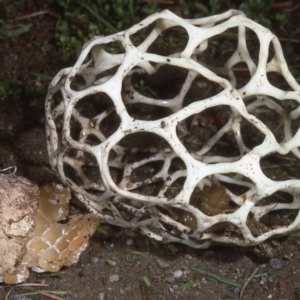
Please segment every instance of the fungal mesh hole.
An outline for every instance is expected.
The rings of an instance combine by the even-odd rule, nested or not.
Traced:
[[[70,122],[70,134],[72,139],[76,141],[79,141],[80,137],[80,135],[83,129],[82,125],[76,118],[72,116]]]
[[[231,213],[232,208],[230,205],[230,198],[226,191],[224,187],[218,183],[212,183],[212,185],[204,187],[202,190],[197,187],[193,192],[190,198],[190,204],[197,208],[203,213],[209,216],[212,216],[225,213],[228,209]]]
[[[288,83],[282,74],[278,72],[268,72],[267,75],[268,80],[272,86],[273,85],[275,87],[284,91],[290,91],[291,89],[290,85]]]
[[[196,56],[198,61],[206,67],[221,76],[228,76],[227,72],[223,69],[225,64],[235,51],[236,49],[236,45],[235,41],[237,38],[237,28],[230,28],[222,33],[221,35],[216,35],[209,38],[207,47],[205,50],[200,52],[198,50]]]
[[[142,28],[138,30],[134,33],[129,36],[130,40],[135,47],[140,47],[138,46],[142,45],[145,40],[149,35],[151,32],[155,27],[155,23],[153,23],[149,25]]]
[[[150,105],[142,103],[138,103],[134,104],[130,104],[126,105],[127,111],[129,115],[133,118],[138,120],[142,120],[151,121],[160,119],[168,116],[172,114],[172,112],[169,108],[163,107],[156,105]]]
[[[63,164],[64,176],[68,183],[68,179],[69,179],[74,182],[77,186],[81,186],[83,183],[83,181],[81,177],[78,172],[78,169],[75,167],[70,165],[70,164],[65,163]]]
[[[248,148],[252,149],[262,143],[265,137],[265,135],[252,124],[245,119],[243,118],[240,124],[241,124],[241,128],[240,131],[244,145]]]
[[[149,151],[152,148],[154,152],[158,152],[159,150],[167,147],[170,148],[169,144],[161,137],[156,134],[149,132],[134,132],[136,133],[129,134],[122,138],[117,144],[127,149],[132,151],[127,151],[128,155],[131,152],[131,160],[132,158],[133,160],[135,155],[139,156],[137,152],[140,152],[140,154],[147,152],[149,153]],[[151,147],[148,146],[151,145]]]
[[[97,136],[93,134],[89,134],[85,140],[84,139],[84,143],[92,146],[98,145],[102,142],[101,141]]]
[[[117,65],[105,71],[101,72],[100,73],[95,75],[94,83],[93,81],[92,84],[97,85],[104,83],[107,81],[117,72],[119,65]]]
[[[146,97],[154,99],[168,100],[178,95],[185,80],[187,73],[185,69],[175,66],[165,65],[161,65],[158,69],[154,74],[141,73],[135,72],[132,76],[131,83],[135,90],[140,94]]]
[[[100,190],[104,191],[104,184],[100,173],[99,168],[97,165],[91,166],[93,165],[85,165],[83,166],[82,167],[82,171],[84,175],[91,183],[94,183],[93,186],[97,186],[97,190],[101,189]]]
[[[119,41],[114,41],[102,45],[103,49],[107,52],[111,54],[123,54],[125,51],[124,47],[123,47],[121,42]],[[96,46],[97,48],[97,45]],[[93,51],[93,48],[92,49]]]
[[[215,224],[206,230],[205,229],[205,233],[210,234],[216,235],[222,237],[237,238],[241,239],[244,237],[243,236],[240,229],[235,225],[229,222],[221,222],[216,224]]]
[[[291,153],[286,154],[288,155],[281,155],[278,153],[274,153],[272,154],[261,158],[260,162],[260,166],[263,173],[269,178],[273,180],[280,181],[294,179],[300,179],[300,171],[298,165],[295,163],[299,160]]]
[[[155,176],[161,169],[163,165],[163,161],[151,161],[149,162],[144,164],[132,170],[130,177],[131,182],[135,183],[136,182],[145,181],[145,180],[153,178],[153,180],[155,180],[153,176]]]
[[[82,98],[77,102],[75,106],[75,110],[82,116],[89,119],[94,118],[95,118],[101,114],[109,109],[113,109],[114,108],[114,104],[112,100],[107,94],[100,92],[99,93],[92,95],[86,96]]]
[[[245,62],[241,62],[233,66],[232,70],[235,76],[236,80],[236,84],[235,88],[238,89],[242,88],[243,87],[250,81],[251,77],[250,71],[247,64]]]
[[[260,43],[257,35],[254,31],[248,28],[246,28],[246,33],[245,31],[246,37],[246,45],[250,56],[256,67],[259,61]]]
[[[183,27],[179,26],[175,26],[170,28],[169,28],[160,33],[153,43],[151,45],[149,48],[148,52],[151,53],[167,56],[169,56],[176,53],[181,53],[185,48],[187,44],[187,42],[189,38],[187,32]],[[158,20],[159,23],[162,20]]]
[[[254,184],[249,178],[243,177],[243,175],[235,173],[229,173],[225,175],[223,175],[219,180],[220,184],[233,194],[241,197],[245,194],[250,190],[250,187],[254,186]],[[235,183],[234,178],[237,178],[236,182]]]
[[[194,102],[195,102],[212,97],[220,93],[224,89],[219,84],[211,81],[202,75],[201,74],[197,74],[197,76],[191,81],[190,86],[186,85],[188,88],[183,100],[183,107],[184,107]]]
[[[273,211],[269,212],[266,214],[259,220],[260,224],[264,224],[262,225],[267,227],[266,228],[270,230],[273,229],[281,228],[285,228],[293,223],[296,219],[299,212],[299,210],[297,209],[283,209],[281,210]]]
[[[99,125],[99,129],[102,134],[107,138],[117,131],[121,123],[121,120],[117,113],[114,110],[110,112],[108,108],[107,112],[107,116],[103,118]]]
[[[54,94],[51,99],[50,103],[51,107],[51,111],[53,111],[61,102],[62,106],[62,113],[59,114],[61,115],[63,113],[64,109],[63,98],[61,91],[60,90]],[[57,115],[54,116],[57,117]]]
[[[182,190],[186,177],[181,177],[177,179],[169,185],[168,186],[166,190],[163,195],[167,198],[170,199],[175,198]]]
[[[282,204],[291,204],[293,201],[293,196],[289,193],[282,191],[276,191],[278,192],[274,193],[271,195],[260,200],[257,204],[258,207],[262,206],[271,205],[270,210],[276,209],[277,204],[281,203]]]
[[[178,157],[174,157],[176,158],[172,159],[168,172],[170,174],[172,174],[176,172],[177,171],[185,170],[186,168],[185,164],[181,158]]]
[[[274,86],[282,90],[287,91],[291,90],[291,88],[290,86],[284,77],[280,72],[267,72],[267,77],[269,82]],[[275,59],[275,63],[277,64],[278,69],[280,69],[279,63],[277,61],[276,63],[276,58],[277,54],[275,52],[274,45],[272,44],[276,42],[274,41],[272,42],[271,42],[269,46],[269,50],[268,63],[272,60]]]
[[[197,153],[201,156],[203,155],[211,157],[216,156],[221,157],[234,157],[240,155],[239,150],[234,133],[231,130],[231,126],[224,127],[230,119],[232,112],[229,106],[225,105],[219,105],[221,106],[212,107],[204,110],[200,113],[191,116],[177,124],[177,134],[181,142],[185,147],[189,153]],[[213,162],[209,158],[207,162]]]
[[[268,107],[269,106],[261,105],[253,110],[252,114],[258,119],[262,121],[269,129],[274,135],[277,141],[277,142],[281,143],[285,139],[284,135],[284,131],[283,120],[282,116],[275,111],[275,110]]]
[[[76,75],[71,81],[70,86],[72,90],[76,91],[80,91],[86,88],[86,83],[83,77],[79,75]]]

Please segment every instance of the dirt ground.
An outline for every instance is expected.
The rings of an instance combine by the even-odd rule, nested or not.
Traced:
[[[50,299],[45,295],[22,296],[23,293],[35,291],[65,291],[66,295],[58,295],[56,299],[74,300],[95,299],[139,299],[143,300],[156,299],[266,299],[295,300],[300,299],[300,234],[298,233],[270,243],[272,250],[272,258],[263,255],[263,246],[257,246],[249,249],[219,246],[206,250],[196,250],[183,245],[176,244],[172,245],[161,244],[135,232],[103,225],[108,234],[107,238],[97,232],[91,239],[89,247],[82,255],[76,265],[63,269],[57,274],[37,274],[32,271],[27,286],[14,286],[0,285],[0,299],[18,300],[33,299]],[[12,87],[12,93],[0,98],[0,169],[14,165],[18,166],[17,174],[26,177],[39,184],[52,180],[57,180],[49,168],[45,143],[45,133],[44,100],[50,79],[61,69],[70,64],[61,60],[59,52],[46,52],[42,47],[55,42],[55,33],[56,19],[50,13],[35,17],[39,22],[33,23],[29,31],[14,38],[1,39],[0,58],[1,63],[0,82],[4,82],[9,78],[14,78],[19,83]],[[299,41],[294,43],[284,44],[289,54],[299,52]],[[293,14],[295,22],[299,19],[300,13],[299,7]],[[47,287],[34,287],[32,283],[47,283]],[[20,90],[21,99],[15,99],[16,88]]]

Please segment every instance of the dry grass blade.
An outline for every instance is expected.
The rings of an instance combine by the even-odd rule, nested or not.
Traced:
[[[248,278],[243,285],[240,293],[240,299],[242,299],[243,295],[245,289],[252,279],[257,272],[258,270],[258,269],[257,267],[254,271]]]

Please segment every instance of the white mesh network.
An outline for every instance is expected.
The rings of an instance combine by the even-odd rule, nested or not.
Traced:
[[[208,248],[212,242],[248,246],[260,243],[271,237],[290,233],[300,227],[300,179],[280,171],[282,162],[286,162],[295,171],[299,159],[300,133],[297,122],[300,112],[300,87],[288,69],[278,38],[267,29],[247,18],[242,12],[231,10],[222,14],[201,19],[185,20],[166,10],[150,16],[127,30],[108,36],[95,37],[85,44],[75,66],[60,71],[51,82],[46,102],[47,143],[51,166],[60,178],[90,210],[106,222],[128,228],[140,228],[141,232],[163,242],[180,242],[196,248]],[[272,83],[274,76],[286,85],[282,89]],[[268,158],[276,162],[276,174],[271,171],[273,167]]]

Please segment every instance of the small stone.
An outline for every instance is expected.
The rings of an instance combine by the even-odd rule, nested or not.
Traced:
[[[114,243],[105,241],[104,240],[103,244],[106,249],[110,251],[112,251],[114,247]]]
[[[120,290],[120,294],[124,295],[126,293],[125,289],[121,288],[120,288],[119,292]]]
[[[96,264],[99,263],[100,259],[99,257],[95,256],[96,257],[92,257],[90,260],[92,264]]]
[[[133,239],[127,239],[126,242],[127,247],[128,246],[132,246],[134,243]]]
[[[287,282],[283,280],[279,280],[278,282],[278,286],[281,294],[286,294],[288,292],[289,288],[288,284]]]
[[[170,267],[170,264],[165,261],[160,259],[156,259],[156,262],[161,269],[165,269]]]
[[[125,290],[129,293],[133,290],[132,286],[128,285],[130,286],[125,286]]]
[[[104,300],[105,294],[104,293],[100,293],[99,296],[99,300]]]
[[[115,274],[111,275],[109,278],[109,282],[112,283],[119,281],[119,275]]]
[[[175,280],[176,279],[172,276],[168,276],[167,278],[166,276],[166,281],[169,283],[173,283]]]
[[[185,253],[184,258],[188,260],[192,260],[193,257],[191,255],[187,254],[186,255]]]
[[[238,297],[240,295],[241,289],[240,287],[235,287],[234,290],[235,297],[236,295]]]
[[[117,262],[113,260],[106,260],[106,263],[111,266],[114,267],[117,265]]]
[[[177,279],[182,277],[183,273],[181,270],[178,270],[173,273],[174,278],[176,278]]]
[[[270,259],[270,266],[274,269],[278,270],[282,268],[283,266],[283,264],[281,260],[275,258],[271,258],[273,259]]]
[[[268,279],[268,277],[267,276],[263,276],[262,278],[261,276],[260,284],[263,285],[266,283],[267,283]]]

